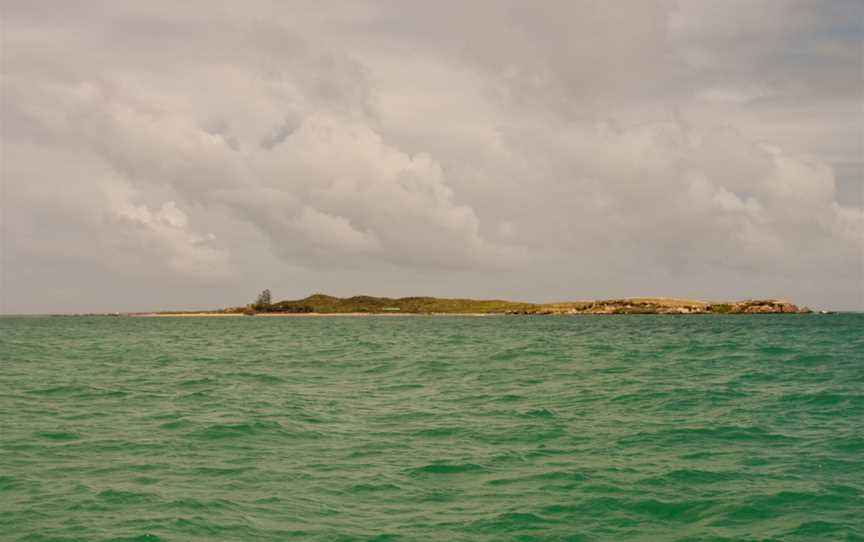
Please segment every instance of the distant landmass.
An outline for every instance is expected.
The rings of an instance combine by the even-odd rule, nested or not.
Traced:
[[[796,314],[811,313],[809,309],[782,300],[766,299],[723,302],[713,302],[685,299],[646,297],[536,304],[503,300],[485,300],[426,297],[408,297],[396,298],[365,296],[342,298],[318,293],[302,299],[271,302],[269,291],[264,291],[256,302],[244,307],[232,307],[210,312],[162,312],[157,315],[270,315],[361,314],[462,314],[485,315],[501,314],[520,315],[636,314],[768,314],[785,313]]]

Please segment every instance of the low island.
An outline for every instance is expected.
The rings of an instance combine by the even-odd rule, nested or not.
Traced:
[[[714,302],[684,299],[645,297],[535,304],[502,300],[482,300],[427,297],[408,297],[396,298],[365,296],[342,298],[321,294],[314,294],[302,299],[271,302],[269,291],[264,290],[255,303],[242,307],[233,307],[211,311],[150,313],[146,316],[233,316],[370,315],[565,315],[675,314],[802,314],[811,313],[809,309],[785,301],[773,299],[758,299],[728,302]]]

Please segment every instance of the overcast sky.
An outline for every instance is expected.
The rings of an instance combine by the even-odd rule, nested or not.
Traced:
[[[265,287],[279,300],[313,293],[495,297],[538,302],[643,295],[710,298],[780,297],[817,308],[864,309],[864,5],[858,0],[409,1],[401,0],[231,1],[2,0],[2,161],[0,313],[28,313],[212,308],[249,303]]]

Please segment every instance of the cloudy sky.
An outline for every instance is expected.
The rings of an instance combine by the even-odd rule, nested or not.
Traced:
[[[211,308],[248,303],[265,287],[279,300],[313,293],[495,297],[536,301],[651,295],[707,298],[781,297],[817,308],[864,309],[864,48],[864,6],[857,0],[665,0],[423,1],[419,0],[233,1],[2,0],[2,163],[0,312],[11,313]]]

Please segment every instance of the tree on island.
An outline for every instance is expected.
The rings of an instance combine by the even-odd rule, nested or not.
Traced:
[[[262,311],[266,312],[271,308],[272,302],[271,293],[269,289],[265,289],[265,290],[261,292],[257,298],[256,302],[252,304],[252,308],[258,311]]]

